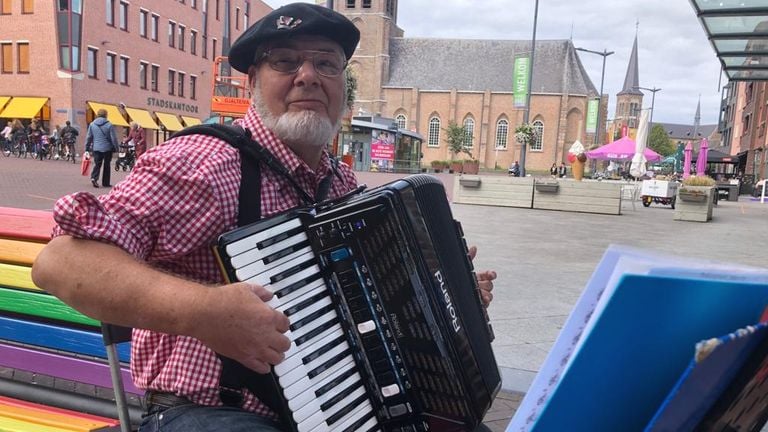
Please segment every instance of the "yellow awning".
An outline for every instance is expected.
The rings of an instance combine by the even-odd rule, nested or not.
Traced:
[[[179,121],[177,116],[168,113],[154,112],[162,124],[167,130],[173,132],[181,130],[185,127]]]
[[[4,110],[0,114],[0,118],[20,118],[29,119],[33,118],[37,115],[48,100],[48,98],[30,97],[13,97]]]
[[[12,97],[0,96],[0,111],[2,111],[2,109],[11,98]]]
[[[125,110],[128,114],[131,120],[139,124],[142,128],[147,129],[159,129],[159,127],[152,117],[148,111],[139,109],[130,108],[126,107]]]
[[[107,112],[107,118],[113,125],[117,126],[121,126],[128,127],[129,125],[117,107],[113,105],[97,103],[95,102],[87,102],[89,106],[95,114],[99,109],[105,109]]]
[[[202,123],[199,119],[193,117],[185,116],[182,115],[181,117],[184,122],[186,126],[191,126],[198,125]]]

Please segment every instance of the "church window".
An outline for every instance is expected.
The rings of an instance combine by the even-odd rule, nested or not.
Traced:
[[[438,147],[439,145],[440,121],[439,117],[432,117],[429,122],[428,147]]]
[[[475,122],[471,117],[467,117],[464,122],[465,136],[465,140],[464,147],[470,149],[473,147],[473,139]]]
[[[405,115],[403,114],[398,114],[395,119],[398,127],[400,129],[406,129],[407,120]]]
[[[543,141],[544,125],[541,120],[537,120],[533,122],[533,127],[536,132],[536,139],[534,142],[530,143],[530,147],[529,147],[531,151],[543,151]]]
[[[497,122],[496,131],[496,141],[495,148],[504,150],[507,149],[507,145],[508,133],[509,125],[507,119],[501,119]]]

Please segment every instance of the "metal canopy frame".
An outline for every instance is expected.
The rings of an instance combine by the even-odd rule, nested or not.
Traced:
[[[704,30],[721,64],[723,70],[731,81],[745,81],[768,80],[768,4],[763,0],[690,0]]]

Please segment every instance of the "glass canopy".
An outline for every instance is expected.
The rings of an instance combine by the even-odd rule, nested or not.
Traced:
[[[731,80],[768,80],[768,0],[690,0],[693,7],[722,65],[724,71]]]

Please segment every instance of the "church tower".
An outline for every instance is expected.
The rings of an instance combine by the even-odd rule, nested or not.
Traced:
[[[635,129],[638,127],[643,98],[644,94],[639,89],[638,39],[636,33],[623,88],[617,95],[616,108],[614,120],[615,130],[622,130],[625,125],[629,129]]]
[[[358,85],[356,101],[352,114],[377,115],[382,113],[385,103],[382,92],[382,86],[389,80],[390,48],[390,38],[403,36],[403,31],[397,25],[397,18],[398,0],[334,0],[334,10],[344,15],[352,21],[362,33],[360,43],[353,57],[350,61],[350,68],[356,77]]]

